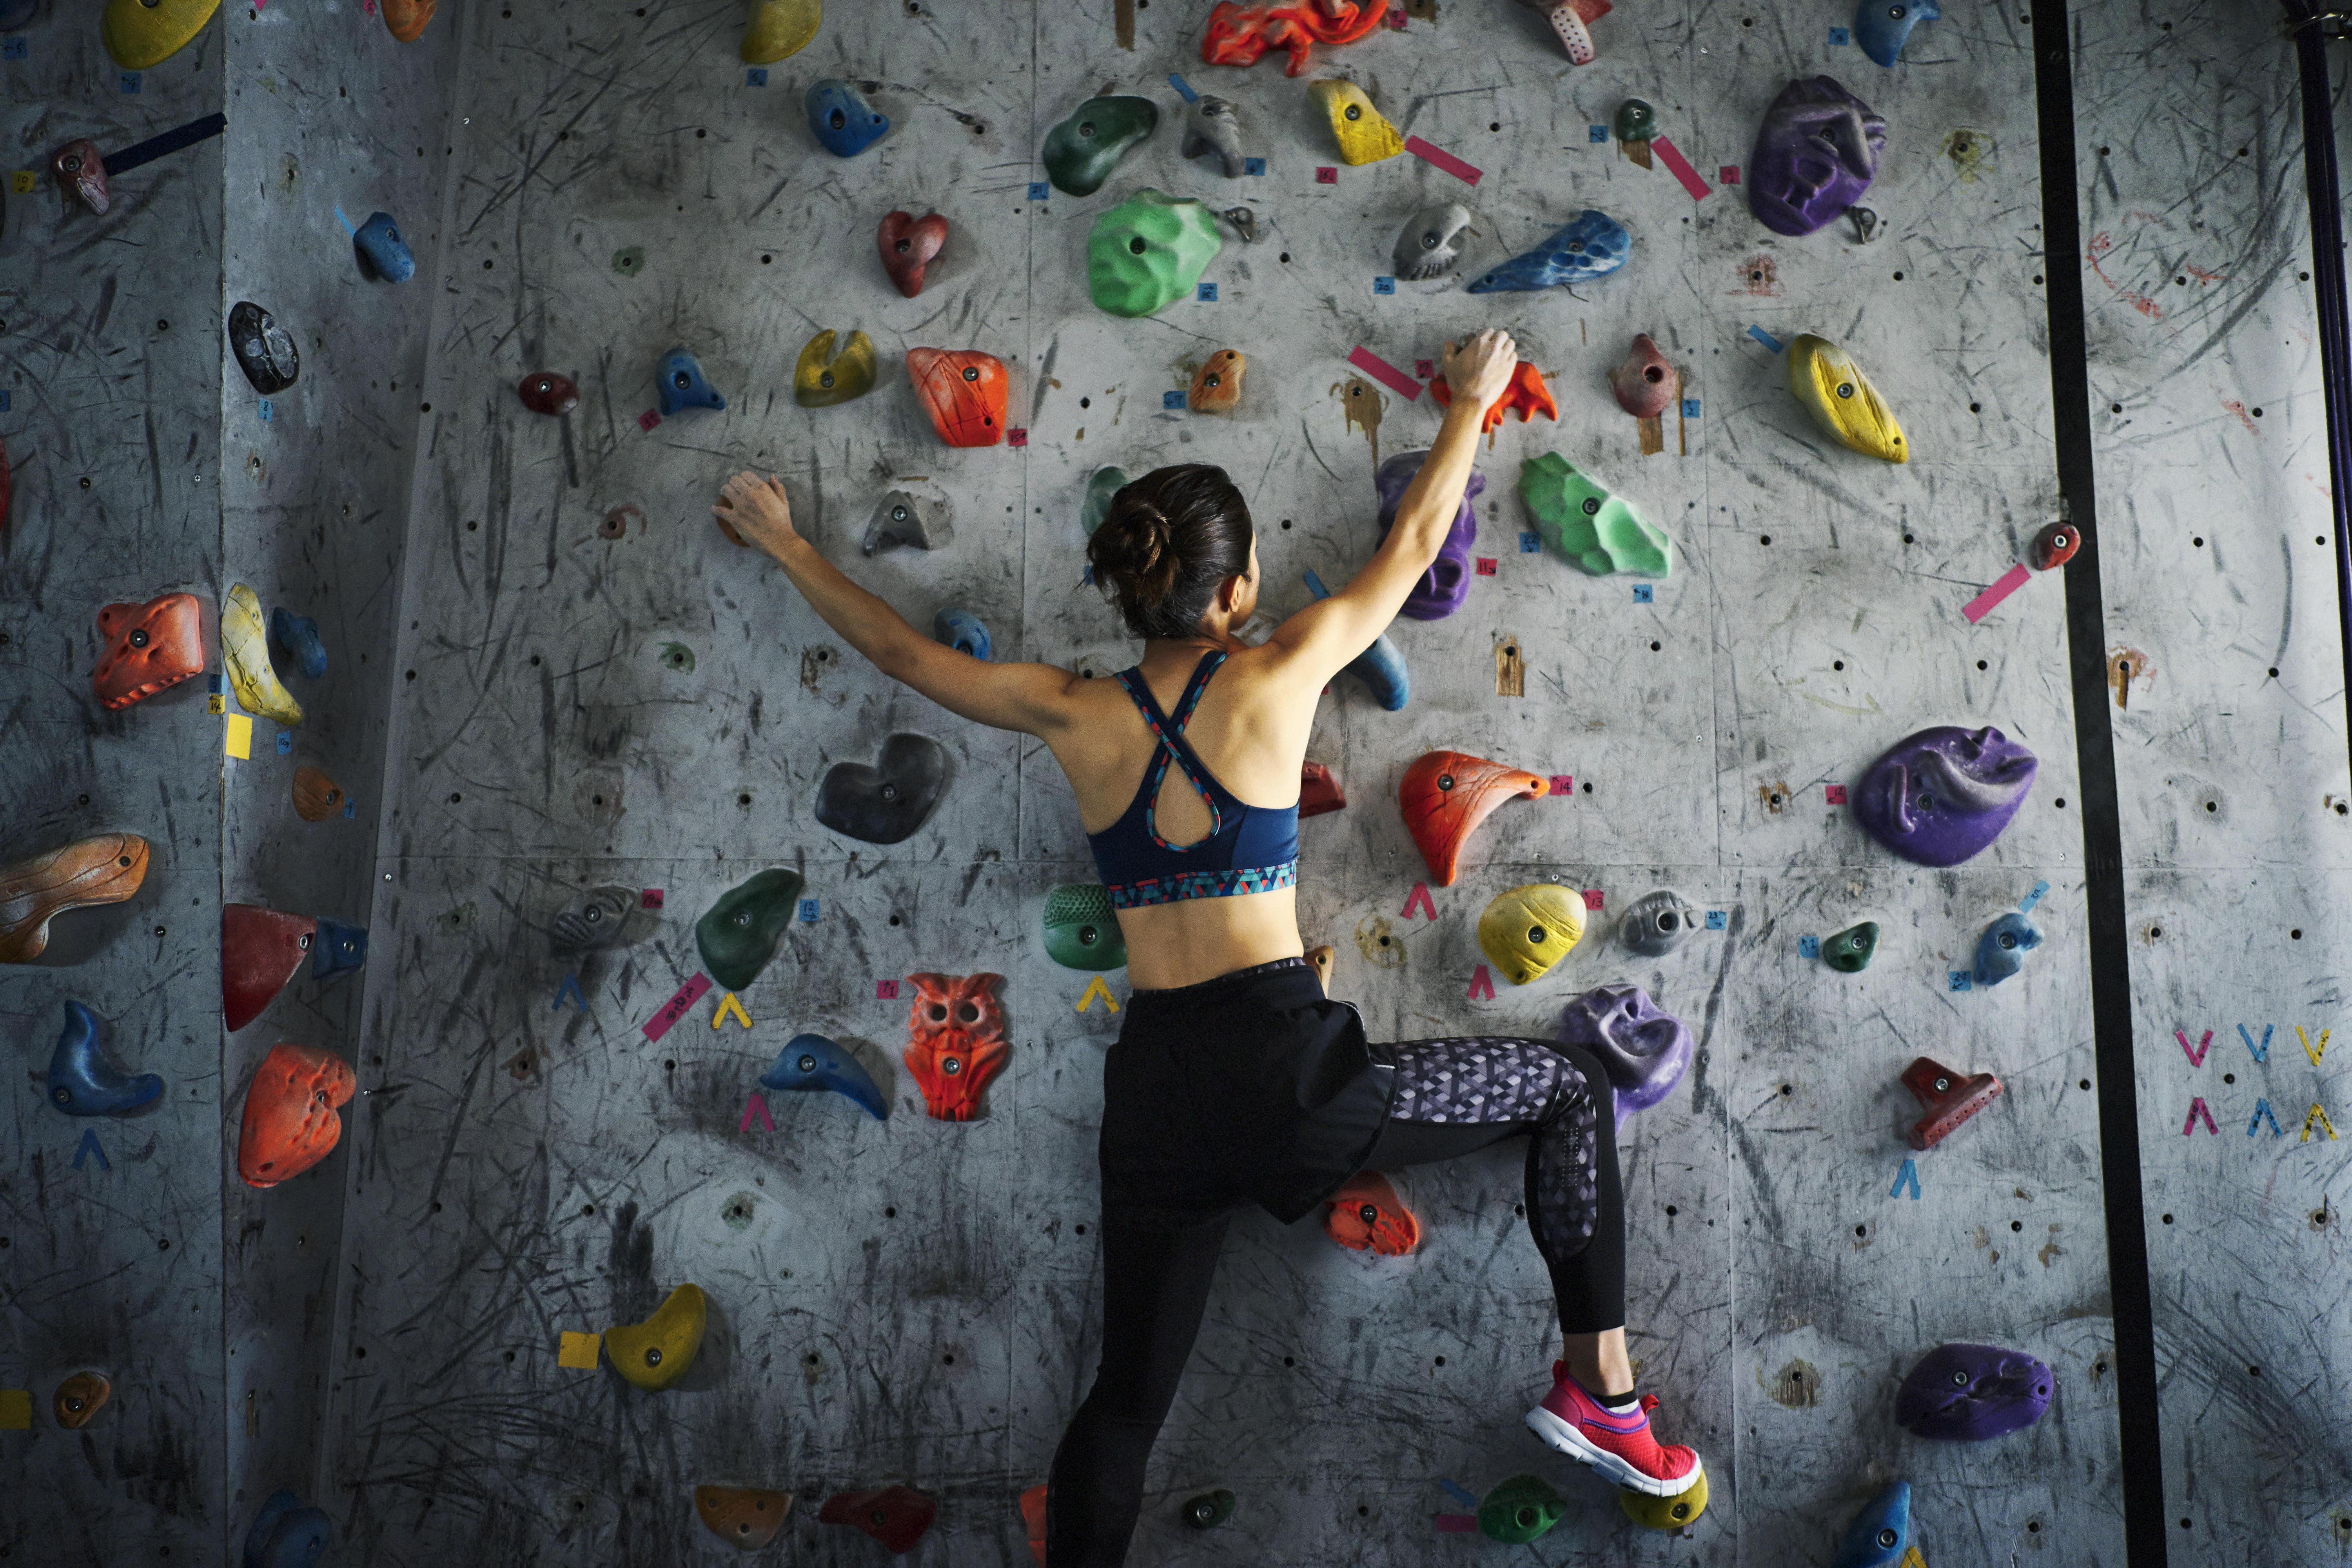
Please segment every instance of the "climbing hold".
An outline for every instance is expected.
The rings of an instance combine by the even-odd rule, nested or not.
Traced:
[[[383,211],[375,211],[352,235],[352,244],[363,271],[389,283],[403,283],[413,278],[416,263],[410,247],[402,236],[393,216]]]
[[[205,667],[198,602],[192,595],[173,592],[142,604],[118,603],[106,605],[97,613],[98,629],[109,646],[93,670],[92,686],[105,709],[121,710],[202,672]]]
[[[1221,1526],[1230,1520],[1236,1507],[1236,1495],[1229,1489],[1216,1489],[1187,1499],[1180,1509],[1180,1519],[1190,1528],[1204,1531]]]
[[[1481,914],[1476,930],[1480,949],[1512,984],[1524,985],[1542,977],[1577,944],[1584,931],[1584,906],[1580,894],[1551,883],[1521,886],[1495,896]]]
[[[934,636],[936,640],[984,661],[990,658],[992,645],[986,626],[970,611],[950,607],[937,611],[934,619]]]
[[[1051,128],[1045,140],[1042,159],[1054,187],[1074,196],[1086,196],[1097,191],[1129,151],[1153,133],[1160,114],[1151,100],[1132,96],[1096,97],[1082,102],[1066,119]]]
[[[794,402],[803,407],[830,406],[857,398],[872,389],[878,376],[877,358],[871,339],[861,330],[852,330],[845,345],[835,354],[836,331],[829,328],[817,333],[803,346],[796,363],[793,383]]]
[[[434,16],[439,0],[382,0],[382,14],[391,35],[399,42],[412,42],[417,39]]]
[[[1459,261],[1465,235],[1468,234],[1473,214],[1460,203],[1446,202],[1428,205],[1412,214],[1393,246],[1392,263],[1397,278],[1421,281],[1448,273]]]
[[[316,931],[310,952],[310,978],[313,983],[324,983],[362,967],[366,956],[368,934],[366,927],[348,925],[320,917],[315,921]]]
[[[314,919],[239,902],[222,905],[222,975],[224,1007],[227,1028],[233,1032],[251,1022],[298,972],[315,943],[319,924]]]
[[[1543,453],[1524,461],[1518,486],[1520,497],[1549,543],[1590,574],[1602,575],[1617,573],[1660,577],[1672,574],[1667,536],[1635,507],[1557,453]]]
[[[1565,1510],[1566,1499],[1548,1483],[1534,1475],[1521,1475],[1507,1479],[1489,1490],[1480,1503],[1477,1517],[1480,1531],[1490,1539],[1506,1543],[1521,1544],[1536,1541],[1556,1525]]]
[[[1584,1047],[1602,1060],[1612,1088],[1617,1125],[1622,1128],[1627,1117],[1657,1103],[1681,1081],[1696,1049],[1693,1037],[1682,1021],[1658,1008],[1643,988],[1624,983],[1598,986],[1568,1005],[1559,1037],[1565,1042]]]
[[[600,950],[619,942],[632,910],[637,906],[638,895],[627,887],[606,885],[587,889],[573,898],[551,921],[553,951],[558,954]]]
[[[1835,972],[1855,974],[1866,969],[1874,956],[1881,928],[1874,921],[1864,921],[1834,934],[1822,942],[1822,960]]]
[[[300,705],[278,680],[268,656],[268,633],[256,591],[247,584],[234,584],[223,605],[220,633],[225,668],[240,706],[248,712],[289,727],[301,725],[304,716]]]
[[[53,1395],[52,1407],[54,1417],[61,1427],[71,1430],[85,1427],[110,1398],[110,1381],[95,1371],[82,1371],[70,1375],[62,1381]]]
[[[643,247],[630,246],[615,251],[611,259],[613,269],[625,277],[634,277],[645,268],[646,257]]]
[[[1304,955],[1307,963],[1316,972],[1319,985],[1328,995],[1336,957],[1336,949],[1330,944],[1325,943],[1307,948]]]
[[[1254,210],[1246,205],[1235,205],[1223,210],[1222,215],[1226,221],[1234,226],[1245,243],[1255,243],[1260,237],[1257,219]]]
[[[1614,116],[1612,129],[1617,139],[1622,142],[1649,142],[1655,137],[1657,126],[1656,111],[1648,101],[1638,99],[1627,99],[1621,104]]]
[[[1973,971],[1973,983],[1980,987],[1996,985],[2021,971],[2025,954],[2042,944],[2042,933],[2025,915],[2012,910],[1999,917],[1981,933],[1976,951]]]
[[[958,977],[926,972],[908,976],[916,993],[909,1018],[910,1042],[903,1054],[906,1064],[916,1079],[931,1118],[946,1121],[969,1121],[977,1111],[985,1084],[1001,1069],[1009,1048],[1003,1037],[1003,1016],[994,992],[1004,977],[990,972]]]
[[[720,896],[696,923],[697,949],[704,965],[719,986],[740,992],[748,988],[773,957],[794,911],[804,881],[798,871],[778,868],[761,871]]]
[[[919,499],[906,490],[887,491],[873,511],[860,549],[868,557],[880,550],[904,545],[929,551],[945,547],[954,537],[950,502]]]
[[[1906,1377],[1895,1397],[1895,1420],[1917,1437],[1979,1442],[2032,1426],[2045,1411],[2054,1384],[2049,1368],[2030,1354],[1990,1345],[1948,1342],[1928,1352]]]
[[[1222,349],[1213,353],[1194,376],[1188,396],[1189,408],[1197,413],[1223,415],[1231,413],[1240,401],[1247,363],[1244,355],[1234,349]]]
[[[1595,209],[1587,209],[1533,249],[1494,268],[1469,284],[1466,292],[1528,291],[1587,282],[1622,268],[1630,256],[1630,235],[1620,223]]]
[[[887,1102],[879,1087],[853,1055],[828,1037],[803,1033],[793,1037],[759,1081],[766,1088],[782,1091],[810,1092],[829,1090],[842,1094],[865,1109],[877,1120],[887,1120]]]
[[[937,806],[949,784],[949,754],[939,742],[922,734],[904,732],[887,737],[877,765],[845,761],[829,768],[821,782],[814,813],[819,823],[834,831],[865,842],[887,845],[901,842],[920,828]]]
[[[343,1128],[338,1109],[352,1100],[357,1080],[352,1067],[327,1049],[282,1042],[271,1047],[247,1090],[237,1155],[239,1175],[250,1186],[266,1190],[313,1168],[337,1146]]]
[[[690,1282],[678,1285],[645,1322],[613,1326],[603,1332],[602,1345],[615,1370],[630,1384],[652,1393],[669,1388],[690,1369],[703,1343],[708,1323],[709,1301],[701,1288]]]
[[[1669,1532],[1681,1531],[1706,1510],[1708,1500],[1707,1479],[1703,1468],[1693,1485],[1683,1492],[1665,1497],[1654,1496],[1628,1488],[1619,1489],[1620,1509],[1638,1524],[1650,1529]]]
[[[108,0],[101,22],[101,37],[106,50],[120,68],[142,71],[159,65],[189,43],[212,17],[220,0]]]
[[[1662,957],[1675,951],[1698,924],[1698,911],[1679,894],[1669,889],[1661,889],[1643,896],[1629,908],[1620,922],[1620,940],[1625,947],[1645,957]]]
[[[1893,463],[1907,463],[1908,449],[1901,426],[1849,353],[1819,336],[1808,332],[1790,344],[1786,354],[1788,376],[1792,392],[1824,430],[1848,448]]]
[[[1405,823],[1436,884],[1448,887],[1455,880],[1459,856],[1471,833],[1497,807],[1512,797],[1536,799],[1547,794],[1548,784],[1542,776],[1454,751],[1433,751],[1423,755],[1406,770],[1400,785],[1400,803]]]
[[[1224,176],[1231,179],[1245,174],[1247,159],[1243,150],[1237,105],[1223,98],[1206,94],[1199,96],[1190,108],[1180,153],[1187,161],[1209,153],[1218,157]]]
[[[1521,423],[1528,423],[1534,414],[1540,413],[1549,419],[1558,419],[1557,405],[1538,368],[1529,362],[1521,361],[1516,365],[1512,378],[1502,394],[1484,411],[1481,423],[1482,433],[1491,432],[1500,426],[1507,412],[1517,412]],[[1442,374],[1432,381],[1428,388],[1441,406],[1451,406],[1451,389]]]
[[[934,212],[919,220],[905,211],[893,210],[881,220],[877,232],[877,247],[883,266],[899,294],[909,299],[919,296],[922,289],[929,262],[940,254],[949,235],[948,220]]]
[[[1326,1230],[1332,1239],[1343,1247],[1392,1257],[1407,1255],[1418,1248],[1420,1226],[1387,1178],[1378,1171],[1360,1171],[1327,1198]]]
[[[1024,1490],[1019,1497],[1019,1509],[1023,1519],[1025,1537],[1034,1560],[1042,1566],[1046,1561],[1047,1511],[1048,1484],[1039,1483]]]
[[[727,405],[724,398],[708,380],[697,359],[681,345],[673,349],[664,360],[659,375],[659,410],[666,417],[688,409],[703,408],[724,410]]]
[[[282,605],[272,608],[269,623],[269,641],[290,658],[306,679],[321,679],[328,671],[328,658],[314,618],[296,616]]]
[[[1050,889],[1044,907],[1043,924],[1045,943],[1049,956],[1062,967],[1081,971],[1107,971],[1123,967],[1127,962],[1125,943],[1106,889],[1097,884],[1064,884]]]
[[[2046,526],[2037,534],[2031,546],[2032,563],[2036,571],[2047,571],[2069,563],[2079,551],[2081,541],[2080,533],[2066,523],[2053,523]]]
[[[233,305],[226,322],[232,353],[247,379],[264,396],[274,395],[293,384],[299,376],[299,358],[294,340],[278,326],[269,312],[247,300]]]
[[[1361,654],[1346,667],[1347,671],[1360,679],[1384,711],[1400,711],[1408,705],[1410,695],[1409,672],[1400,652],[1383,633]]]
[[[821,1523],[855,1525],[895,1554],[903,1554],[912,1550],[931,1525],[937,1510],[937,1499],[902,1484],[885,1488],[837,1493],[826,1500],[817,1515]]]
[[[1327,116],[1342,161],[1351,165],[1360,165],[1397,156],[1404,151],[1403,138],[1394,126],[1381,114],[1362,88],[1351,81],[1328,78],[1312,83],[1309,95]]]
[[[1245,7],[1230,0],[1222,0],[1212,10],[1201,54],[1206,63],[1246,68],[1263,58],[1270,48],[1281,48],[1288,54],[1284,74],[1296,78],[1305,69],[1313,42],[1339,45],[1360,41],[1381,25],[1387,12],[1381,5],[1346,0],[1293,0],[1292,4]]]
[[[1893,853],[1924,866],[1943,867],[1959,864],[1989,847],[2015,816],[2030,790],[2039,763],[2033,754],[1990,725],[1972,731],[1955,726],[1935,726],[1906,737],[1872,763],[1850,795],[1853,816],[1864,829]]]
[[[1829,76],[1792,80],[1770,104],[1761,123],[1746,176],[1751,211],[1768,229],[1799,237],[1822,228],[1857,204],[1874,179],[1888,137],[1885,121]]]
[[[1521,4],[1546,13],[1549,22],[1574,67],[1593,62],[1598,51],[1589,26],[1612,9],[1611,0],[1521,0]]]
[[[1094,303],[1109,313],[1130,318],[1148,316],[1176,300],[1192,295],[1202,271],[1221,252],[1224,240],[1208,207],[1193,198],[1171,198],[1148,186],[1097,217],[1088,237],[1088,281]]]
[[[753,9],[741,39],[740,52],[742,61],[754,65],[771,64],[797,53],[815,37],[822,20],[822,0],[754,0]]]
[[[87,1007],[79,1001],[65,1001],[65,1025],[51,1057],[47,1071],[47,1099],[53,1108],[74,1117],[128,1115],[158,1100],[164,1091],[164,1080],[154,1073],[127,1074],[110,1061],[99,1046],[96,1019]]]
[[[518,395],[526,407],[536,413],[551,416],[562,416],[578,406],[579,395],[576,384],[569,378],[551,372],[540,372],[526,376],[518,385]]]
[[[111,206],[107,171],[100,149],[89,139],[79,139],[61,145],[51,157],[52,174],[61,196],[78,201],[91,214],[103,216]]]
[[[1423,621],[1442,619],[1460,608],[1466,598],[1472,575],[1471,556],[1476,531],[1475,502],[1486,486],[1483,472],[1474,468],[1470,472],[1447,535],[1437,554],[1404,600],[1402,614]],[[1380,465],[1375,473],[1375,485],[1380,500],[1379,521],[1382,539],[1386,538],[1404,493],[1430,455],[1427,448],[1394,454]]]
[[[1301,819],[1345,809],[1347,802],[1340,782],[1328,765],[1311,761],[1302,763],[1300,795],[1297,811]]]
[[[792,1491],[707,1485],[697,1485],[693,1495],[698,1518],[712,1533],[746,1552],[766,1546],[780,1531],[794,1500]]]
[[[1920,22],[1939,19],[1941,13],[1936,0],[1861,0],[1853,23],[1853,39],[1868,58],[1884,68],[1896,65],[1914,27]]]
[[[0,963],[26,963],[38,959],[47,947],[49,921],[59,912],[126,901],[138,892],[151,858],[149,842],[136,835],[101,834],[0,868]]]
[[[1895,1568],[1909,1547],[1911,1529],[1909,1483],[1898,1479],[1881,1491],[1854,1516],[1845,1531],[1832,1568]]]
[[[1003,438],[1009,380],[1005,366],[995,357],[976,350],[952,351],[919,347],[907,351],[907,368],[917,397],[943,442],[951,447],[985,447],[998,445]]]
[[[804,93],[804,108],[811,132],[819,144],[836,156],[845,159],[858,155],[887,133],[891,123],[889,117],[874,108],[855,83],[840,79],[821,79],[812,83]]]
[[[1641,418],[1657,418],[1673,406],[1679,395],[1679,376],[1647,333],[1636,335],[1625,362],[1610,373],[1609,381],[1618,403],[1629,414]]]
[[[1988,1072],[1965,1076],[1926,1057],[1916,1058],[1900,1077],[1927,1114],[1913,1127],[1907,1138],[1911,1147],[1919,1151],[1932,1148],[2004,1092],[2000,1079]]]
[[[267,1499],[243,1544],[243,1568],[313,1568],[332,1542],[330,1520],[321,1510],[306,1506],[290,1491],[281,1489]]]
[[[1117,492],[1131,481],[1123,468],[1106,466],[1096,469],[1090,477],[1082,508],[1081,521],[1084,532],[1089,539],[1105,518]]]

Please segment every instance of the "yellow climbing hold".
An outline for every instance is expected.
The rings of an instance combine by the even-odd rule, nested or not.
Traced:
[[[1381,115],[1363,89],[1352,82],[1333,79],[1312,83],[1311,93],[1328,119],[1343,161],[1353,166],[1391,158],[1404,152],[1403,139],[1393,125]]]
[[[107,50],[117,65],[126,69],[142,70],[162,64],[194,38],[215,14],[220,0],[163,0],[152,4],[138,0],[109,0],[101,21],[101,37]]]
[[[757,0],[741,41],[740,57],[747,64],[762,65],[783,59],[802,50],[815,36],[822,21],[822,0]]]
[[[1672,1532],[1685,1529],[1705,1511],[1709,1499],[1706,1473],[1702,1470],[1694,1485],[1683,1492],[1666,1497],[1653,1496],[1628,1489],[1620,1489],[1620,1501],[1622,1511],[1637,1523],[1653,1530]]]
[[[1477,932],[1480,948],[1514,984],[1527,984],[1542,976],[1575,946],[1584,931],[1584,908],[1580,892],[1553,884],[1532,884],[1507,890],[1493,899],[1480,916]]]
[[[617,1372],[633,1384],[651,1392],[667,1388],[690,1368],[701,1346],[708,1321],[708,1300],[699,1287],[688,1282],[678,1287],[645,1323],[612,1327],[604,1334],[604,1347]]]
[[[1825,430],[1848,448],[1896,464],[1907,462],[1908,447],[1899,423],[1851,355],[1839,346],[1815,334],[1802,334],[1787,350],[1789,381],[1793,393]]]
[[[240,583],[232,586],[222,614],[221,637],[225,666],[239,704],[248,712],[290,727],[303,723],[303,709],[278,679],[268,655],[268,633],[257,595],[249,585]]]

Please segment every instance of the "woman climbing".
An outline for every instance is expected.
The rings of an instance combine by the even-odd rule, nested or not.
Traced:
[[[1296,918],[1298,778],[1321,690],[1388,626],[1445,540],[1470,473],[1483,409],[1507,389],[1517,355],[1509,337],[1491,330],[1447,348],[1443,371],[1456,394],[1428,458],[1402,500],[1387,539],[1343,590],[1291,616],[1257,647],[1236,637],[1258,604],[1259,568],[1248,508],[1222,468],[1197,464],[1161,468],[1119,489],[1087,549],[1096,579],[1145,647],[1138,666],[1108,681],[1038,663],[983,663],[927,637],[836,569],[794,531],[782,483],[744,472],[727,481],[714,513],[775,559],[821,617],[884,672],[968,720],[1038,737],[1066,773],[1126,941],[1133,994],[1106,1062],[1099,1148],[1104,1261],[1103,1352],[1094,1384],[1060,1443],[1048,1483],[1048,1568],[1119,1564],[1139,1516],[1146,1461],[1192,1346],[1230,1215],[1254,1202],[1286,1224],[1305,1216],[1356,1172],[1440,1161],[1526,1134],[1526,1215],[1553,1282],[1564,1345],[1550,1388],[1525,1420],[1548,1444],[1625,1487],[1665,1497],[1695,1485],[1701,1463],[1690,1448],[1656,1443],[1631,1373],[1623,1326],[1623,1224],[1609,1084],[1601,1062],[1579,1047],[1483,1036],[1374,1045],[1351,1006],[1328,999],[1305,956]]]

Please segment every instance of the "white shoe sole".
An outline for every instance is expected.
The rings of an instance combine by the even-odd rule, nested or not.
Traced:
[[[1569,1424],[1540,1405],[1528,1412],[1524,1422],[1547,1446],[1598,1471],[1618,1486],[1655,1497],[1675,1497],[1696,1486],[1703,1472],[1703,1466],[1695,1454],[1693,1467],[1685,1476],[1673,1479],[1654,1478],[1642,1471],[1622,1458],[1590,1442],[1576,1426]]]

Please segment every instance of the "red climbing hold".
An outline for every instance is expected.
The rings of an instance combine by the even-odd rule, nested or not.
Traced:
[[[866,1532],[896,1554],[905,1554],[919,1542],[933,1521],[937,1510],[937,1499],[902,1484],[885,1488],[837,1493],[825,1500],[817,1515],[821,1523],[853,1525]]]
[[[1962,1075],[1927,1058],[1916,1058],[1902,1074],[1901,1081],[1910,1089],[1928,1114],[1914,1126],[1907,1140],[1917,1150],[1930,1149],[2003,1093],[2001,1082],[1992,1074]]]
[[[1342,1247],[1393,1257],[1410,1254],[1419,1246],[1420,1226],[1387,1178],[1378,1172],[1365,1171],[1351,1178],[1327,1199],[1326,1232]]]
[[[1460,853],[1474,829],[1510,797],[1538,798],[1549,792],[1544,777],[1490,761],[1450,750],[1427,752],[1410,766],[1400,785],[1400,802],[1404,820],[1436,884],[1448,887],[1455,881]]]
[[[1003,438],[1009,383],[1005,365],[993,356],[979,351],[946,351],[917,346],[907,353],[907,367],[917,395],[944,443],[953,447],[986,447],[999,444]]]
[[[254,1020],[293,976],[309,956],[316,940],[317,923],[314,919],[256,906],[234,903],[223,905],[221,963],[223,997],[226,1028],[234,1033]]]
[[[353,1068],[329,1050],[281,1042],[273,1047],[247,1089],[238,1151],[238,1173],[250,1186],[269,1188],[316,1165],[338,1144],[342,1129],[339,1108],[352,1100],[356,1081]]]
[[[917,994],[909,1019],[910,1041],[902,1057],[918,1083],[931,1118],[963,1122],[977,1113],[984,1086],[1002,1068],[1009,1048],[1003,1037],[1004,1015],[993,993],[1004,977],[988,973],[956,977],[926,972],[908,976]]]
[[[1298,815],[1302,818],[1335,812],[1345,808],[1347,802],[1341,784],[1327,764],[1308,761],[1303,763]]]

